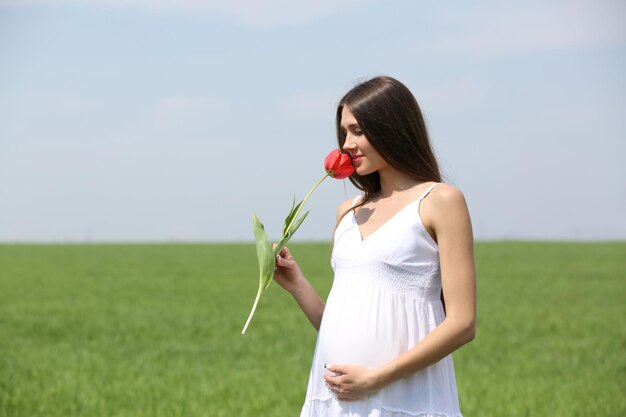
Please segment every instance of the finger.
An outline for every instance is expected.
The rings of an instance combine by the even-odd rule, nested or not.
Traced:
[[[330,371],[336,373],[334,374],[340,375],[345,374],[344,370],[342,365],[325,364],[325,368]]]
[[[342,382],[340,378],[342,377],[342,375],[333,373],[328,373],[324,375],[324,379],[329,383],[333,385],[337,385],[341,383]]]
[[[276,259],[276,265],[280,267],[286,267],[290,266],[292,262],[289,260],[279,256],[277,256]]]
[[[345,397],[346,393],[337,385],[333,384],[325,384],[329,387],[328,388],[335,396],[340,397]]]
[[[349,401],[354,399],[354,396],[344,390],[339,390],[337,394],[336,393],[337,399],[344,401]]]

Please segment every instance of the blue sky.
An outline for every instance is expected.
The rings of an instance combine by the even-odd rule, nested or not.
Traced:
[[[335,145],[333,118],[337,100],[359,80],[384,73],[398,78],[414,92],[425,114],[434,148],[449,181],[466,193],[477,239],[626,239],[626,169],[626,4],[622,1],[436,2],[418,1],[220,1],[0,0],[0,241],[252,241],[251,215],[254,211],[264,221],[271,236],[276,237],[294,194],[300,199],[322,174],[322,159]],[[328,180],[309,201],[311,213],[296,237],[301,240],[327,240],[331,236],[337,204],[356,192],[348,182]]]

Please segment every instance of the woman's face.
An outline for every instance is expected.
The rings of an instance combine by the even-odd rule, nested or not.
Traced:
[[[345,133],[345,142],[342,149],[349,154],[352,158],[356,169],[356,173],[363,176],[372,173],[388,166],[387,162],[379,154],[371,145],[363,133],[354,116],[348,107],[344,105],[342,110],[341,121],[341,128]]]

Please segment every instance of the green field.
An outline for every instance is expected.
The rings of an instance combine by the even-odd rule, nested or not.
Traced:
[[[245,337],[240,334],[257,290],[256,254],[253,245],[0,245],[0,416],[109,416],[298,416],[304,396],[316,335],[291,298],[274,284],[268,289]],[[477,338],[454,355],[461,405],[465,416],[626,416],[626,243],[480,243],[476,245],[479,297]],[[313,284],[325,297],[332,282],[328,244],[292,244],[292,251]]]

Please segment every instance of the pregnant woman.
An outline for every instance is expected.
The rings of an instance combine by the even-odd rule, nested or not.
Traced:
[[[338,210],[331,262],[335,274],[332,289],[325,304],[305,278],[287,247],[277,257],[274,279],[293,296],[312,324],[319,332],[302,416],[350,417],[461,417],[451,353],[475,337],[476,291],[471,222],[463,194],[456,187],[441,182],[441,176],[417,101],[403,84],[391,77],[377,77],[353,87],[341,100],[337,109],[336,122],[339,147],[352,157],[356,171],[349,179],[364,194],[341,203]]]

